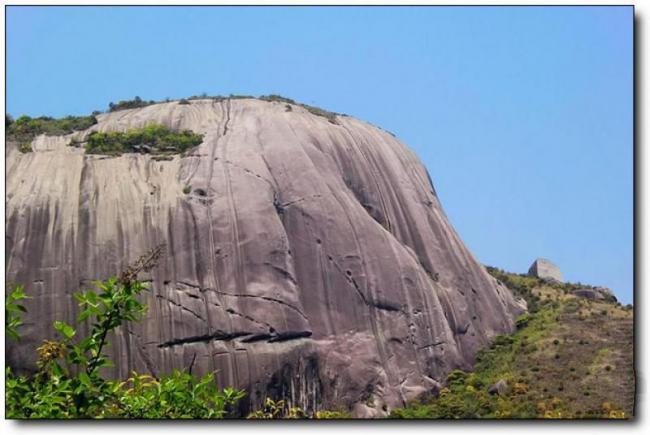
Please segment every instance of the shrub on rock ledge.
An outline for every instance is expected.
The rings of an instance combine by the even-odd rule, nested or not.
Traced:
[[[161,124],[152,124],[141,128],[128,130],[127,132],[94,132],[89,135],[86,145],[86,151],[91,154],[97,154],[120,155],[126,152],[134,152],[158,154],[165,153],[180,153],[200,144],[204,137],[189,130],[175,131]]]
[[[95,116],[68,116],[63,118],[57,119],[49,117],[43,117],[33,118],[23,115],[8,124],[6,119],[7,133],[7,138],[25,142],[30,142],[37,136],[43,134],[50,136],[57,136],[66,135],[76,131],[85,130],[98,122]]]

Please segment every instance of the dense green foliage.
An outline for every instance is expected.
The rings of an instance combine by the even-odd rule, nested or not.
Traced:
[[[275,401],[270,398],[266,398],[263,408],[250,413],[247,418],[252,419],[295,419],[306,418],[306,416],[300,408],[292,407],[291,408],[287,407],[284,400]]]
[[[534,313],[538,311],[540,301],[538,296],[532,291],[536,286],[540,284],[540,280],[534,277],[524,275],[512,274],[506,272],[498,268],[487,266],[487,270],[490,274],[509,288],[516,297],[523,298],[527,303],[529,312]]]
[[[633,384],[633,377],[623,363],[631,364],[632,357],[623,340],[613,337],[618,334],[631,340],[623,328],[631,324],[630,312],[612,303],[591,301],[574,297],[569,291],[579,286],[573,284],[551,283],[532,277],[512,274],[490,267],[490,273],[527,301],[530,311],[516,319],[516,332],[495,337],[492,343],[477,354],[474,370],[468,374],[457,369],[450,373],[439,395],[392,411],[391,418],[459,419],[467,418],[628,418],[629,402],[625,396]],[[493,387],[501,380],[505,388],[497,393]],[[577,373],[577,368],[591,367],[581,374]],[[617,365],[617,374],[612,374],[613,367]],[[612,313],[604,317],[603,312]]]
[[[130,100],[121,100],[116,103],[110,102],[109,105],[109,112],[113,112],[122,110],[138,108],[144,107],[155,104],[157,102],[153,100],[146,101],[141,99],[139,96],[137,96]]]
[[[148,375],[134,375],[125,382],[120,384],[120,393],[118,403],[114,404],[112,412],[124,418],[164,419],[207,419],[222,418],[232,412],[234,406],[245,394],[241,391],[231,388],[225,388],[222,392],[217,389],[213,373],[209,373],[199,379],[188,373],[174,370],[172,374],[157,380]]]
[[[152,124],[141,128],[132,129],[125,132],[93,132],[88,136],[85,147],[88,153],[97,154],[119,155],[126,152],[149,152],[153,154],[166,154],[180,153],[200,144],[204,137],[189,130],[177,132],[161,124]]]
[[[275,94],[272,94],[268,95],[263,95],[258,98],[263,101],[274,102],[280,102],[297,105],[296,101],[292,99],[288,98]]]
[[[8,139],[23,142],[30,142],[37,136],[43,134],[52,136],[61,135],[66,135],[76,131],[85,130],[98,122],[95,116],[68,116],[60,119],[56,119],[49,117],[44,117],[32,118],[28,116],[21,116],[10,123],[11,119],[6,119],[7,131],[7,135]]]
[[[65,322],[55,321],[53,326],[60,336],[59,340],[46,340],[38,349],[37,373],[31,376],[16,376],[6,367],[6,417],[16,419],[129,418],[223,418],[245,394],[231,388],[217,391],[213,372],[199,379],[190,374],[176,371],[159,379],[134,373],[132,377],[122,382],[102,379],[101,368],[113,365],[104,353],[109,333],[128,321],[138,321],[147,310],[136,298],[145,289],[145,285],[136,279],[140,272],[149,270],[155,265],[162,253],[162,248],[157,248],[141,258],[121,274],[102,282],[95,282],[97,290],[88,290],[75,295],[82,311],[76,321],[80,326],[90,322],[90,332],[84,339],[75,339],[78,330]],[[17,286],[6,298],[6,329],[11,337],[18,338],[17,329],[20,325],[19,313],[25,310],[16,302],[27,297]]]
[[[249,414],[247,418],[252,419],[274,420],[281,419],[304,419],[308,418],[321,419],[347,419],[351,418],[351,414],[347,411],[330,411],[328,410],[318,411],[313,415],[309,415],[302,410],[301,408],[288,406],[285,400],[274,400],[267,397],[262,408]]]

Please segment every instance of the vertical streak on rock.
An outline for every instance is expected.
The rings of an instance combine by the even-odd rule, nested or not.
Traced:
[[[234,250],[235,279],[236,287],[238,293],[244,293],[246,288],[246,284],[240,247],[237,210],[232,192],[230,167],[223,163],[224,179],[226,187],[226,195],[229,207],[231,231],[232,231],[231,239]],[[216,151],[217,145],[222,142],[220,149],[222,158],[224,162],[228,160],[227,155],[227,143],[228,139],[224,137],[228,132],[231,113],[231,103],[229,98],[221,103],[225,117],[221,134],[218,138],[213,149]],[[229,358],[229,364],[232,375],[233,384],[237,384],[240,382],[236,360],[236,352],[234,344],[227,343]],[[214,254],[216,247],[214,243],[214,236],[212,224],[212,215],[210,211],[209,217],[210,221],[210,255],[213,256],[213,269],[215,272],[215,280],[217,280],[216,271],[216,262],[214,258]],[[211,173],[209,177],[208,192],[210,192],[210,186],[212,182],[212,172],[214,165],[214,157],[212,158]],[[209,204],[208,210],[212,210],[212,204]]]
[[[212,283],[216,291],[215,296],[222,308],[224,305],[220,295],[221,287],[219,277],[217,270],[217,261],[215,255],[216,246],[214,232],[214,217],[212,213],[212,207],[211,198],[217,190],[211,188],[214,171],[215,160],[215,156],[222,133],[220,127],[215,130],[215,137],[210,148],[209,169],[205,191],[208,198],[206,205],[206,209],[208,232],[208,239],[209,243],[208,248],[210,261],[208,266],[211,273]],[[206,316],[208,327],[208,333],[210,334],[214,332],[213,322],[211,316],[211,309],[206,292],[202,292],[206,311]],[[229,120],[229,105],[225,110],[222,102],[220,108],[224,127],[223,128],[226,132],[226,126]],[[216,370],[214,357],[209,359],[212,371]],[[209,347],[211,354],[214,348],[211,344]]]

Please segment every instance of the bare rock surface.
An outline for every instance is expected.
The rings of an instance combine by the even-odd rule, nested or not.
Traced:
[[[559,282],[563,282],[563,277],[561,273],[559,268],[554,263],[547,259],[541,258],[537,258],[529,268],[528,275],[543,279],[554,280]]]
[[[32,153],[21,154],[11,142],[7,145],[6,248],[7,280],[24,284],[31,297],[22,341],[7,348],[8,363],[20,370],[34,370],[35,348],[43,339],[53,338],[51,323],[57,319],[73,322],[79,310],[70,294],[89,287],[92,280],[109,278],[147,250],[164,242],[168,254],[147,279],[150,289],[143,298],[150,308],[144,321],[118,329],[108,350],[116,364],[105,375],[124,378],[133,370],[158,374],[191,367],[195,374],[216,370],[220,386],[234,385],[249,391],[247,406],[259,406],[266,396],[287,398],[290,404],[310,411],[345,406],[364,416],[382,415],[412,399],[436,390],[451,368],[471,368],[476,350],[497,334],[511,331],[521,310],[508,289],[495,281],[469,252],[447,220],[424,166],[408,148],[384,131],[350,117],[338,116],[335,124],[296,105],[288,112],[285,104],[253,100],[196,100],[185,106],[174,102],[98,115],[99,122],[89,130],[64,137],[36,137]],[[139,153],[114,157],[86,155],[83,149],[67,146],[71,136],[81,140],[91,131],[122,131],[155,122],[204,134],[204,142],[188,155],[161,162]]]

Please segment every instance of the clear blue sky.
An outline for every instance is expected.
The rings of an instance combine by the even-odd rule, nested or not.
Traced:
[[[116,8],[8,7],[7,12],[7,110],[12,114],[63,116],[106,109],[108,102],[139,96],[146,99],[177,98],[194,94],[278,94],[358,117],[392,131],[418,154],[429,170],[445,210],[464,241],[483,263],[523,273],[537,256],[555,260],[568,280],[610,286],[625,304],[633,298],[633,96],[632,7],[567,7],[295,8]]]

